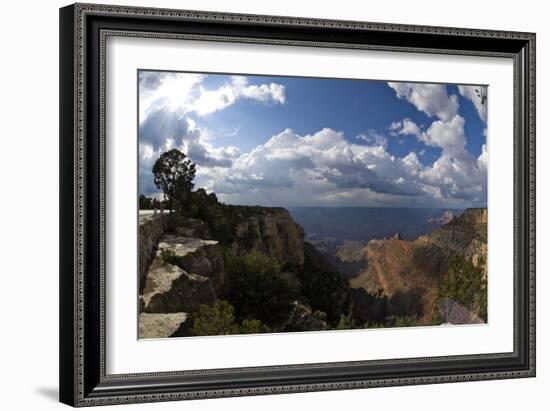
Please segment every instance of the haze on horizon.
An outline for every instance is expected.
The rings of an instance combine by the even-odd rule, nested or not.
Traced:
[[[464,209],[470,207],[485,207],[487,196],[487,92],[485,87],[472,86],[273,76],[241,76],[151,71],[139,71],[139,189],[141,194],[160,197],[161,193],[153,184],[151,167],[162,152],[177,147],[198,165],[195,186],[216,193],[220,201],[233,204],[291,207],[368,207]]]

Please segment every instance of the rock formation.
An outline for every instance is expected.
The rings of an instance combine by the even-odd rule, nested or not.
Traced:
[[[262,214],[254,215],[239,223],[236,228],[236,240],[232,245],[233,250],[239,253],[254,249],[265,253],[275,258],[282,264],[289,264],[302,266],[304,261],[304,244],[303,246],[304,234],[302,228],[293,220],[288,211],[282,208],[268,208],[266,213]]]
[[[141,313],[139,317],[139,338],[163,338],[177,336],[178,331],[187,318],[187,313]]]
[[[467,209],[461,216],[453,218],[450,222],[438,229],[413,241],[405,241],[396,236],[381,240],[372,240],[363,249],[355,250],[354,255],[365,255],[368,262],[367,268],[359,272],[357,276],[350,280],[351,287],[364,289],[373,295],[381,292],[388,300],[388,310],[395,315],[417,315],[419,324],[431,324],[434,303],[438,295],[438,280],[447,272],[449,257],[456,255],[471,259],[476,264],[478,256],[486,259],[487,251],[487,209]]]
[[[441,225],[444,225],[450,222],[454,217],[454,215],[452,211],[446,210],[441,216],[428,219],[428,222],[437,224]]]
[[[443,323],[454,324],[483,324],[484,321],[465,307],[464,306],[449,298],[445,298],[440,302],[439,307],[440,312],[439,313],[443,322]]]
[[[144,284],[145,277],[154,256],[154,250],[167,227],[168,215],[166,214],[157,214],[155,215],[140,216],[138,240],[139,242],[138,248],[139,258],[139,274],[140,284]]]
[[[216,241],[183,236],[180,234],[207,234],[203,222],[191,219],[185,220],[185,225],[169,226],[174,224],[168,215],[159,214],[140,219],[140,303],[139,334],[140,338],[156,338],[176,336],[187,320],[188,314],[196,310],[200,304],[207,304],[216,301],[216,292],[223,284],[223,258]],[[168,228],[181,235],[167,233]]]
[[[449,298],[441,299],[438,282],[448,271],[450,256],[460,256],[476,264],[487,256],[487,209],[469,209],[428,234],[411,241],[405,240],[397,233],[386,238],[370,240],[367,244],[359,241],[348,241],[334,248],[331,256],[304,240],[304,232],[284,208],[227,206],[216,203],[214,213],[204,221],[194,218],[157,214],[141,219],[139,228],[140,294],[139,338],[158,338],[191,335],[193,320],[200,305],[210,305],[227,297],[227,288],[232,282],[226,255],[246,256],[250,251],[259,251],[276,260],[282,273],[295,279],[300,291],[291,297],[294,302],[288,306],[288,321],[283,311],[283,325],[271,330],[284,331],[322,330],[334,328],[342,317],[359,327],[365,324],[391,326],[402,317],[413,317],[418,325],[431,325],[434,313],[444,322],[456,324],[484,322],[475,312]]]

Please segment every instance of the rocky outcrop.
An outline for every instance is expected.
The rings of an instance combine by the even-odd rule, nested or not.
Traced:
[[[185,313],[141,313],[139,317],[139,339],[156,338],[163,338],[177,336],[179,331],[189,316]]]
[[[169,234],[164,234],[156,246],[157,251],[145,278],[143,290],[140,299],[141,306],[140,325],[140,335],[148,335],[142,338],[155,338],[178,335],[177,331],[185,318],[177,324],[177,320],[183,315],[193,312],[202,304],[210,304],[216,301],[216,291],[223,283],[223,259],[216,241],[185,237]]]
[[[196,274],[187,272],[178,266],[164,261],[167,257],[162,257],[162,249],[159,249],[146,277],[145,285],[142,296],[143,306],[142,311],[149,313],[159,313],[192,312],[196,310],[200,304],[208,304],[214,302],[216,298],[214,287],[210,278]]]
[[[335,258],[336,262],[335,263],[340,271],[348,278],[354,278],[361,272],[365,271],[367,267],[368,259],[367,260],[366,244],[358,241],[348,241],[336,248]]]
[[[303,246],[304,234],[302,228],[293,220],[287,210],[280,208],[271,208],[266,212],[261,214],[253,215],[241,222],[236,227],[236,239],[231,246],[235,252],[240,253],[252,250],[258,250],[277,259],[282,264],[289,264],[298,266],[302,266],[304,262],[304,244]]]
[[[438,282],[442,275],[447,272],[449,257],[455,255],[471,258],[476,263],[478,257],[486,259],[487,251],[486,237],[487,209],[467,209],[461,216],[453,218],[450,222],[438,229],[413,241],[402,240],[397,236],[381,240],[371,240],[365,248],[359,251],[355,250],[355,255],[365,253],[369,266],[350,281],[352,288],[364,288],[370,295],[381,294],[388,299],[388,309],[392,314],[402,316],[417,316],[419,325],[431,323],[434,303],[438,295]]]
[[[172,232],[179,236],[185,237],[206,239],[210,239],[211,237],[208,226],[205,222],[197,219],[185,217],[178,217],[173,227],[170,227]]]
[[[138,250],[139,254],[139,272],[140,284],[144,285],[144,280],[150,265],[155,255],[154,251],[161,237],[164,233],[166,229],[168,220],[168,214],[154,214],[142,216],[139,217],[139,232],[138,236],[139,244]]]
[[[211,240],[205,240],[198,238],[192,238],[169,234],[162,237],[158,245],[158,254],[168,256],[170,263],[179,267],[189,273],[209,278],[216,290],[220,289],[223,284],[224,278],[224,268],[223,257],[217,241]]]
[[[465,307],[464,306],[449,298],[446,298],[441,301],[439,305],[440,315],[443,323],[450,324],[483,324],[484,321]]]
[[[329,328],[326,319],[326,315],[319,311],[313,311],[310,306],[299,301],[294,301],[291,305],[291,312],[288,320],[284,327],[285,331],[302,331],[321,330],[325,330]]]

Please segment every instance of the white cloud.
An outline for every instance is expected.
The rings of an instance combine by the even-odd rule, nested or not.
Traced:
[[[149,195],[156,191],[153,181],[151,170],[154,163],[162,153],[172,148],[178,148],[200,167],[220,167],[224,168],[231,167],[233,161],[239,157],[241,153],[239,148],[232,146],[219,147],[215,148],[202,136],[202,130],[197,127],[194,122],[184,114],[159,108],[153,111],[140,126],[139,145],[139,166],[140,192]]]
[[[442,155],[432,166],[423,166],[414,150],[400,159],[387,151],[388,138],[374,130],[368,130],[350,142],[341,131],[325,128],[310,134],[300,135],[287,128],[246,153],[233,146],[214,147],[213,142],[219,138],[214,132],[197,126],[189,114],[202,115],[226,108],[240,99],[252,99],[261,103],[285,104],[285,87],[275,84],[250,85],[245,77],[237,76],[215,89],[204,89],[202,76],[161,75],[140,77],[140,84],[147,106],[139,109],[143,116],[140,120],[140,191],[149,195],[157,192],[152,181],[151,167],[162,152],[172,147],[180,148],[197,166],[196,186],[215,192],[221,200],[229,203],[291,206],[295,205],[420,206],[458,207],[484,201],[486,166],[486,148],[478,159],[474,158],[465,150],[464,119],[457,114],[456,96],[448,96],[445,89],[417,89],[398,92],[420,110],[437,118],[426,130],[407,118],[390,125],[390,132],[399,135],[412,135],[429,146],[442,148]],[[429,95],[435,96],[447,105],[445,109],[437,109],[421,101]]]
[[[255,100],[262,103],[285,104],[286,100],[286,91],[284,86],[274,83],[255,85],[250,85],[247,78],[243,76],[232,76],[230,81],[214,89],[207,89],[202,84],[208,75],[189,73],[149,72],[143,70],[140,74],[140,122],[144,121],[148,115],[158,108],[163,108],[182,113],[196,113],[200,115],[210,114],[216,111],[222,110],[234,104],[241,99]]]
[[[227,82],[215,89],[207,89],[202,85],[207,76],[200,74],[141,71],[139,76],[140,94],[139,120],[140,190],[147,195],[156,191],[151,174],[151,167],[162,152],[174,147],[181,150],[200,167],[215,167],[228,168],[241,154],[237,147],[231,146],[213,148],[210,141],[226,135],[235,135],[239,129],[217,134],[209,130],[199,128],[188,114],[193,113],[203,115],[226,108],[241,99],[249,99],[264,103],[285,104],[285,87],[275,83],[255,85],[249,85],[247,77],[234,76]]]
[[[417,177],[423,191],[434,199],[462,201],[470,204],[474,203],[484,204],[486,200],[486,183],[487,175],[485,146],[480,157],[476,159],[466,150],[465,121],[458,113],[459,106],[457,95],[448,95],[446,86],[442,85],[407,83],[391,83],[387,85],[394,90],[398,98],[403,99],[414,105],[419,110],[431,117],[437,117],[430,126],[424,131],[415,123],[409,119],[393,122],[389,128],[392,135],[412,135],[428,146],[441,148],[441,156],[430,166],[424,166],[419,162],[416,153],[411,153],[402,159],[409,174]],[[481,100],[475,101],[475,90],[468,88],[459,88],[460,93],[473,101],[477,105],[480,116],[484,116]]]
[[[403,119],[404,120],[394,122],[390,125],[389,129],[394,136],[399,135],[412,135],[416,137],[421,141],[422,135],[422,131],[418,125],[411,120],[407,118]]]
[[[140,180],[143,190],[155,191],[150,172],[152,165],[161,152],[173,145],[180,148],[199,166],[197,170],[196,185],[215,192],[221,200],[229,203],[271,205],[276,204],[287,206],[300,205],[413,206],[460,206],[483,199],[481,187],[484,170],[481,166],[484,156],[474,159],[463,149],[452,148],[431,166],[423,166],[415,152],[411,152],[402,158],[395,157],[387,151],[383,141],[358,138],[360,145],[346,140],[343,133],[328,128],[322,129],[315,133],[301,136],[290,129],[286,129],[250,151],[242,153],[237,147],[227,147],[215,148],[201,139],[200,131],[181,116],[179,129],[187,129],[181,140],[166,139],[164,144],[155,149],[151,143],[143,141],[140,145]],[[441,141],[446,145],[452,130],[461,131],[450,122],[449,129],[442,132]]]
[[[365,133],[363,133],[356,136],[356,139],[365,141],[368,144],[374,144],[380,146],[387,147],[388,140],[385,136],[379,133],[375,130],[374,129],[370,129]]]
[[[476,109],[478,114],[482,121],[487,122],[487,86],[473,86],[459,85],[458,88],[460,94],[464,97],[470,100],[474,105]]]
[[[446,151],[462,151],[466,143],[466,138],[464,132],[465,119],[459,115],[456,115],[448,121],[435,120],[426,131],[422,131],[418,125],[409,119],[405,119],[391,124],[389,128],[397,135],[411,135],[417,138],[421,142],[429,146],[438,147]]]
[[[459,107],[457,95],[448,95],[446,86],[435,84],[392,82],[386,83],[395,91],[398,98],[406,100],[412,104],[419,110],[431,117],[437,116],[441,120],[447,121],[456,115]]]
[[[218,168],[202,169],[201,184],[219,195],[222,200],[230,203],[300,205],[333,205],[382,206],[387,205],[462,206],[477,201],[483,201],[479,183],[482,179],[479,167],[466,151],[451,149],[454,154],[445,154],[431,167],[422,165],[414,151],[399,159],[387,152],[385,146],[374,141],[369,143],[360,137],[361,145],[346,141],[342,132],[326,128],[310,135],[300,136],[290,129],[284,130],[249,152],[241,154],[230,167],[223,169]]]
[[[464,134],[464,129],[465,121],[463,117],[457,115],[448,121],[437,120],[432,123],[425,133],[421,133],[421,140],[425,142],[428,145],[442,148],[446,152],[458,152],[464,149],[466,142],[466,138]]]

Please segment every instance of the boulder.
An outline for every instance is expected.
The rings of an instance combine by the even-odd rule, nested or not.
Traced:
[[[313,312],[310,306],[299,301],[294,301],[291,305],[291,312],[284,329],[286,331],[314,331],[325,330],[329,328],[326,319],[326,314],[318,310]]]
[[[164,262],[158,254],[151,266],[147,276],[142,296],[143,304],[143,312],[150,313],[163,313],[192,312],[196,310],[200,304],[208,304],[213,303],[216,299],[216,295],[210,278],[190,273],[175,265]]]
[[[144,280],[150,265],[155,256],[154,250],[158,242],[166,229],[168,215],[158,213],[139,217],[139,233],[138,237],[139,245],[138,249],[139,257],[140,290],[144,285]]]
[[[224,278],[224,266],[222,253],[217,241],[186,237],[175,235],[164,235],[159,243],[157,255],[162,256],[164,252],[170,255],[170,263],[179,267],[188,273],[210,278],[215,289],[219,290],[223,284]]]
[[[177,336],[178,331],[186,321],[188,317],[187,313],[182,312],[178,313],[141,313],[139,317],[139,339],[156,338],[164,338],[173,336]]]
[[[482,324],[485,322],[466,307],[449,298],[446,298],[441,301],[439,305],[440,315],[444,323],[451,324]]]

